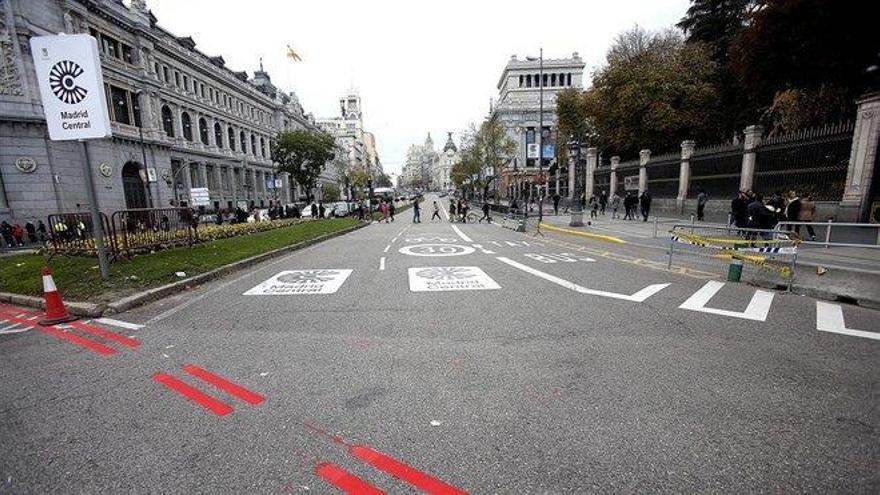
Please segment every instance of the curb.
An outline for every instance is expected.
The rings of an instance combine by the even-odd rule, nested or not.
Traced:
[[[315,244],[356,231],[369,225],[369,223],[361,222],[353,227],[328,234],[277,249],[235,262],[195,276],[137,293],[107,304],[100,304],[81,302],[64,302],[70,313],[80,316],[97,317],[119,313],[185,290],[194,286],[201,285],[209,281],[273,258],[308,247]],[[17,305],[42,309],[44,303],[42,299],[38,297],[7,293],[0,293],[0,302],[9,302]]]
[[[591,239],[609,242],[617,244],[627,244],[627,241],[617,237],[609,236],[598,234],[593,234],[555,226],[542,222],[539,226],[546,230],[574,235]]]

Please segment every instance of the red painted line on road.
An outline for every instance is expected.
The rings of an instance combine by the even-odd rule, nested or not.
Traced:
[[[155,373],[152,377],[153,380],[176,392],[193,401],[217,415],[223,416],[233,411],[232,407],[217,399],[202,392],[170,375],[163,373]]]
[[[203,380],[226,392],[243,400],[253,405],[258,404],[265,400],[265,397],[229,381],[224,378],[214,374],[194,365],[188,364],[181,368],[187,373]]]
[[[349,452],[356,457],[384,472],[394,477],[404,481],[429,494],[446,495],[467,495],[466,491],[459,489],[403,463],[385,454],[364,445],[354,445],[349,448]]]
[[[38,324],[36,320],[31,320],[5,314],[1,318],[12,323],[18,323],[41,331],[75,344],[89,349],[97,353],[105,355],[115,354],[116,350],[99,342],[94,341],[71,332],[67,332],[54,326],[43,326]]]
[[[65,324],[82,331],[105,338],[126,346],[134,348],[140,345],[140,341],[136,339],[118,334],[114,332],[86,323],[77,321],[73,321]]]
[[[373,486],[354,475],[333,464],[327,462],[318,464],[315,468],[315,473],[326,481],[348,494],[380,495],[385,493],[385,492]]]

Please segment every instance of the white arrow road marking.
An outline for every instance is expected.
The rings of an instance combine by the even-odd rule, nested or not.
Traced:
[[[718,281],[708,281],[705,285],[678,307],[682,309],[758,321],[766,321],[769,310],[774,297],[773,293],[760,290],[756,290],[745,311],[740,312],[704,307],[722,287],[726,284]]]
[[[642,302],[671,284],[654,284],[646,287],[631,295],[617,293],[590,289],[573,283],[552,275],[522,264],[505,257],[497,257],[498,260],[511,266],[556,284],[573,291],[584,294],[610,298],[635,302]]]
[[[477,249],[481,250],[482,253],[487,254],[495,254],[495,252],[493,251],[488,250],[481,245],[483,244],[473,244],[472,246]]]
[[[846,328],[842,307],[838,305],[825,302],[816,301],[816,308],[817,330],[820,331],[852,336],[867,338],[876,340],[880,340],[880,333]]]
[[[385,270],[386,261],[386,257],[381,257],[380,260],[379,270]]]

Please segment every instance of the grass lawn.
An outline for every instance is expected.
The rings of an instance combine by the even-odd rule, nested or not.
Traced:
[[[135,256],[130,260],[122,259],[111,264],[111,278],[102,282],[95,257],[75,256],[55,256],[50,263],[56,284],[66,299],[87,302],[109,302],[142,290],[166,284],[181,279],[174,274],[180,270],[190,276],[206,272],[230,263],[283,247],[355,226],[358,220],[351,218],[344,218],[309,222],[258,233],[217,240],[189,247],[181,247]],[[48,255],[25,254],[0,257],[0,291],[37,296],[41,296],[43,291],[40,269],[47,264]]]

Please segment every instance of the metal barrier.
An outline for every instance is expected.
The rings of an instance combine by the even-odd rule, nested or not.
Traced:
[[[76,213],[69,213],[53,214],[48,216],[49,237],[53,252],[52,256],[59,254],[75,254],[90,253],[95,251],[94,236],[92,230],[92,220],[89,212],[78,212]],[[118,252],[116,240],[110,223],[106,215],[101,213],[102,224],[108,252],[115,256]]]
[[[114,212],[111,218],[118,249],[128,255],[133,251],[180,245],[186,245],[190,246],[197,241],[197,218],[190,208],[163,208],[159,209],[140,209],[122,210]]]
[[[508,209],[498,224],[507,229],[513,230],[517,232],[526,232],[527,213],[520,210],[514,210]]]
[[[785,230],[744,229],[732,227],[710,226],[697,226],[685,224],[673,225],[669,244],[668,267],[671,268],[675,257],[684,258],[679,263],[695,264],[708,271],[715,271],[733,281],[742,279],[752,282],[786,286],[790,291],[795,272],[799,240],[792,232]]]
[[[826,247],[853,247],[875,249],[880,249],[880,224],[834,222],[830,220],[826,222],[780,222],[776,228],[793,232],[800,238],[802,243],[808,245],[818,245]]]

